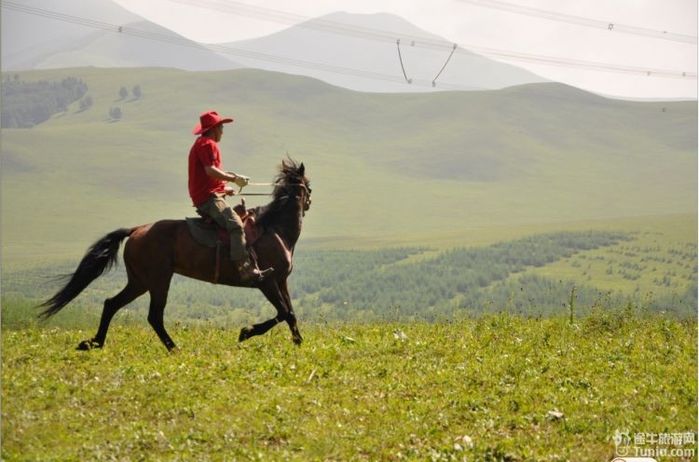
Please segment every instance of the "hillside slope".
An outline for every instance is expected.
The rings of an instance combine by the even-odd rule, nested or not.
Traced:
[[[252,70],[200,73],[160,69],[69,69],[20,73],[23,80],[51,80],[73,75],[86,81],[95,104],[83,112],[76,106],[31,130],[4,129],[2,148],[2,229],[4,258],[67,256],[82,251],[89,242],[113,228],[193,214],[186,191],[186,156],[193,139],[190,133],[200,111],[211,108],[234,116],[237,122],[227,128],[221,143],[225,167],[251,175],[254,181],[271,181],[277,163],[287,154],[305,162],[313,183],[313,205],[304,222],[304,240],[351,242],[374,240],[424,245],[442,233],[456,236],[469,230],[582,220],[697,212],[696,102],[644,103],[609,100],[558,84],[535,84],[498,91],[419,94],[365,94],[339,89],[312,79]],[[141,85],[143,98],[119,101],[118,89]],[[109,120],[108,110],[118,105],[124,114],[120,121]],[[249,198],[249,203],[261,203],[265,199]]]
[[[68,68],[81,66],[112,67],[165,67],[189,70],[215,70],[232,69],[241,66],[231,60],[213,53],[204,46],[156,24],[146,21],[138,21],[123,26],[124,33],[113,31],[96,31],[70,45],[63,50],[53,52],[38,58],[33,67],[37,69]]]
[[[140,21],[141,17],[123,8],[111,0],[61,0],[60,3],[50,0],[23,0],[20,8],[14,8],[10,5],[3,5],[1,18],[1,37],[2,67],[4,71],[13,70],[32,69],[46,57],[58,52],[65,51],[92,34],[96,29],[67,21],[58,20],[44,11],[59,12],[63,14],[85,18],[90,21],[118,24],[125,24]]]

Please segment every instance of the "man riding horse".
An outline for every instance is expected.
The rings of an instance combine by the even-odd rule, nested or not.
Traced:
[[[192,148],[189,158],[189,189],[193,202],[202,215],[210,216],[231,233],[231,255],[237,265],[218,265],[218,250],[201,244],[194,239],[186,220],[167,219],[127,228],[119,228],[105,235],[91,246],[63,287],[42,305],[41,318],[49,318],[62,310],[96,279],[116,264],[121,242],[126,240],[123,257],[127,280],[126,286],[117,294],[105,300],[96,336],[78,343],[79,351],[103,347],[112,318],[120,309],[147,292],[151,295],[147,320],[169,352],[177,347],[164,326],[164,312],[173,275],[177,274],[202,281],[238,287],[253,287],[260,290],[277,311],[276,317],[240,329],[239,342],[263,334],[282,321],[288,324],[295,344],[302,342],[286,279],[292,273],[294,249],[300,237],[303,218],[311,205],[311,189],[304,165],[289,158],[281,161],[269,204],[255,208],[256,239],[251,244],[259,264],[268,270],[260,272],[248,254],[238,216],[225,204],[224,195],[233,195],[233,189],[226,186],[227,180],[243,186],[248,178],[222,170],[219,150],[216,143],[221,139],[222,125],[233,121],[221,117],[213,111],[201,114],[201,122],[194,131],[199,137]]]
[[[261,281],[273,269],[269,268],[264,271],[258,269],[247,251],[242,220],[225,201],[224,197],[234,195],[236,191],[225,182],[232,182],[241,187],[248,185],[249,178],[223,169],[218,143],[222,138],[223,124],[234,122],[232,118],[224,118],[214,111],[208,111],[200,114],[200,123],[195,126],[192,134],[199,135],[190,150],[188,162],[188,189],[193,204],[199,214],[204,217],[209,217],[220,226],[228,231],[230,238],[230,257],[237,269],[243,282]]]

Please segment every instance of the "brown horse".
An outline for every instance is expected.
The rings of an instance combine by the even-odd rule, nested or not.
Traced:
[[[273,272],[262,281],[242,285],[239,274],[227,257],[221,258],[220,271],[216,268],[217,250],[203,246],[194,241],[184,220],[165,220],[128,229],[119,229],[106,235],[90,248],[65,286],[41,306],[45,308],[39,316],[47,318],[55,314],[70,302],[94,280],[115,264],[121,241],[128,237],[124,251],[124,260],[128,280],[126,286],[115,296],[105,300],[98,331],[92,339],[82,341],[78,346],[79,351],[104,346],[110,322],[118,310],[146,292],[150,294],[148,321],[169,351],[177,347],[164,327],[163,318],[171,279],[174,273],[205,281],[234,286],[257,287],[277,309],[277,316],[264,322],[243,328],[239,336],[239,341],[263,334],[280,322],[286,321],[291,331],[294,343],[298,344],[302,342],[287,285],[287,279],[292,270],[292,256],[301,232],[302,220],[311,203],[311,190],[309,181],[305,176],[305,166],[290,159],[282,162],[275,184],[272,203],[255,209],[260,236],[252,246],[260,268],[274,268]]]

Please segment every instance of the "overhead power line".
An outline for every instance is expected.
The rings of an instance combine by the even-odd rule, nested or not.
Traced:
[[[2,7],[28,14],[46,18],[154,41],[201,50],[206,49],[229,55],[237,56],[262,61],[370,79],[399,83],[404,81],[401,76],[391,75],[280,56],[221,45],[204,45],[176,35],[169,35],[67,14],[35,7],[26,6],[16,2],[3,0]],[[457,53],[473,55],[462,48],[469,48],[481,54],[539,64],[581,68],[667,78],[680,78],[697,79],[697,73],[681,72],[672,70],[635,67],[513,52],[480,47],[459,45],[436,40],[408,36],[411,46],[444,50],[448,47]],[[365,38],[395,42],[395,34],[383,31],[347,26],[340,29],[336,28],[331,21],[327,21],[322,27],[329,27],[333,32],[351,34]],[[471,88],[449,83],[439,83],[440,88],[455,90],[470,90]],[[434,86],[433,81],[417,79],[412,79],[412,84],[425,87]],[[183,3],[206,3],[200,0],[171,0]],[[248,6],[248,10],[255,14],[260,14],[257,7]]]
[[[697,36],[647,28],[622,24],[612,21],[606,21],[561,13],[520,5],[505,2],[497,0],[459,0],[459,1],[477,6],[483,7],[557,21],[606,30],[612,32],[618,32],[691,44],[697,45]]]
[[[279,10],[254,6],[233,0],[222,1],[218,0],[168,0],[172,2],[240,16],[246,16],[265,21],[294,25],[305,28],[394,44],[398,39],[415,47],[437,50],[453,50],[456,45],[455,54],[472,56],[473,52],[483,55],[504,59],[551,66],[572,67],[596,71],[604,71],[666,78],[697,79],[696,72],[623,65],[568,58],[532,54],[450,42],[444,40],[356,26],[321,18],[312,18]],[[411,80],[406,77],[405,81]]]

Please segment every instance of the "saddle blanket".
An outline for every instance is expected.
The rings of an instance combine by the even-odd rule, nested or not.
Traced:
[[[227,247],[231,245],[228,232],[219,226],[211,220],[198,217],[187,217],[185,220],[188,226],[189,231],[193,239],[200,244],[212,248],[219,246]],[[256,225],[254,216],[248,215],[243,219],[246,242],[247,246],[252,246],[256,240],[260,237],[261,233]]]

